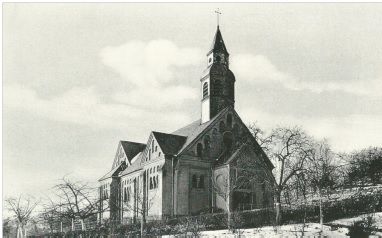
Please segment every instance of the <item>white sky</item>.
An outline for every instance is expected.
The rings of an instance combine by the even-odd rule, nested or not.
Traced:
[[[66,174],[90,181],[97,181],[111,166],[119,139],[145,142],[151,130],[170,132],[197,119],[200,115],[199,77],[206,65],[205,55],[211,44],[216,28],[216,17],[213,12],[218,6],[223,13],[221,20],[222,34],[231,57],[231,68],[236,76],[236,109],[246,123],[256,122],[266,130],[279,125],[300,125],[317,138],[327,137],[336,151],[350,151],[374,145],[382,146],[382,4],[308,4],[304,3],[284,4],[269,3],[213,4],[112,4],[6,3],[3,7],[3,181],[4,196],[28,193],[39,196]]]

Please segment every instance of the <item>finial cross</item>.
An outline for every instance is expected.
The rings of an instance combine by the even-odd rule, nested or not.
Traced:
[[[216,11],[215,9],[215,13],[217,14],[217,26],[219,26],[219,15],[221,15],[222,14],[219,9],[218,7]]]

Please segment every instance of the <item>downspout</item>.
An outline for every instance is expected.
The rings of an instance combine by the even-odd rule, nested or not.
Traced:
[[[174,190],[174,172],[175,174],[174,165],[174,157],[176,156],[172,156],[172,216],[176,215],[175,214],[175,205]]]

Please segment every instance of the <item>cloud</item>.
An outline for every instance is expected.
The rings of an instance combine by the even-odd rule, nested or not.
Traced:
[[[131,41],[119,46],[108,46],[101,50],[100,55],[102,62],[120,75],[125,82],[129,85],[129,90],[117,92],[113,95],[113,99],[119,102],[139,107],[154,109],[169,107],[173,106],[180,107],[185,100],[190,100],[198,98],[198,90],[193,88],[182,85],[177,85],[180,81],[175,80],[175,71],[182,67],[193,66],[201,63],[203,54],[201,50],[197,48],[180,48],[171,41],[161,39],[147,42],[137,41]]]
[[[157,109],[165,108],[169,106],[173,106],[179,108],[183,105],[183,101],[186,100],[196,99],[198,97],[197,90],[193,88],[182,86],[167,86],[169,87],[157,88],[139,88],[135,89],[128,93],[124,92],[121,92],[114,94],[113,98],[115,101],[139,106],[142,108],[151,109],[154,107]]]
[[[246,107],[239,111],[245,123],[252,123],[255,117],[258,125],[268,131],[278,126],[293,126],[297,125],[302,126],[302,128],[317,139],[327,138],[333,147],[333,149],[339,152],[346,151],[351,151],[369,147],[370,146],[382,146],[382,134],[376,132],[382,131],[382,115],[360,115],[356,114],[339,117],[313,117],[305,116],[283,115],[271,114],[253,107]]]
[[[239,78],[253,84],[276,83],[282,84],[285,88],[293,90],[308,90],[315,93],[320,93],[326,91],[340,91],[357,95],[363,96],[382,97],[382,78],[371,79],[353,80],[327,81],[320,81],[302,80],[294,76],[279,70],[267,57],[262,55],[241,54],[232,57],[231,63],[231,67],[237,78]]]
[[[200,63],[202,54],[200,50],[196,48],[179,48],[172,42],[168,40],[154,40],[149,42],[131,41],[119,46],[108,46],[101,50],[100,54],[102,62],[119,73],[130,83],[137,86],[144,87],[151,86],[156,87],[163,83],[169,82],[174,79],[173,67],[183,67]]]
[[[56,96],[50,99],[46,99],[39,97],[35,91],[29,88],[24,87],[20,85],[15,84],[13,85],[4,86],[4,106],[9,108],[26,111],[35,115],[57,121],[68,122],[81,125],[92,126],[107,128],[127,128],[132,129],[137,126],[137,131],[143,129],[145,123],[151,127],[158,126],[159,130],[161,125],[165,128],[173,127],[175,125],[180,126],[191,120],[186,112],[170,111],[152,111],[124,104],[116,103],[106,103],[101,101],[99,96],[93,87],[85,88],[74,88],[61,95]],[[156,118],[166,118],[166,120],[160,121]]]

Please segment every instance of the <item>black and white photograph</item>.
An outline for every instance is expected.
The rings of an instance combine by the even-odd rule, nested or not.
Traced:
[[[166,2],[4,2],[2,9],[2,238],[93,238],[152,237],[175,238],[208,237],[222,238],[250,237],[267,238],[302,237],[311,238],[338,237],[363,238],[382,237],[382,3],[276,2],[206,3]]]

